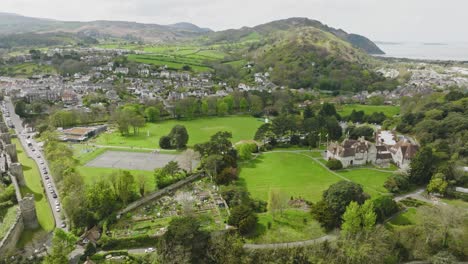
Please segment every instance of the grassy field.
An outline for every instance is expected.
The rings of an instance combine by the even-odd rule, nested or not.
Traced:
[[[252,243],[277,243],[299,241],[313,239],[325,235],[318,222],[314,220],[309,212],[307,211],[295,209],[288,209],[283,212],[282,216],[279,212],[274,218],[270,212],[259,214],[259,221],[256,230],[256,237],[248,240]],[[268,230],[268,223],[271,223],[271,228]]]
[[[51,66],[47,65],[40,65],[33,63],[29,62],[31,63],[24,63],[12,66],[4,67],[4,68],[0,70],[0,73],[2,73],[9,76],[24,77],[28,77],[37,74],[51,74],[56,73],[56,69]]]
[[[337,110],[340,115],[342,116],[346,116],[350,115],[353,109],[356,111],[363,111],[368,115],[373,113],[374,112],[382,112],[387,116],[391,117],[400,113],[400,107],[398,106],[382,105],[368,105],[350,104],[346,104],[348,105],[337,106]]]
[[[156,123],[148,123],[145,127],[140,130],[140,134],[135,136],[121,136],[118,131],[111,133],[105,133],[99,136],[95,141],[96,144],[114,146],[124,146],[148,148],[159,148],[159,138],[164,135],[168,134],[174,125],[178,124],[183,125],[187,128],[189,136],[189,146],[208,141],[210,137],[219,131],[227,131],[232,132],[233,136],[232,143],[247,139],[253,139],[255,133],[257,129],[263,122],[253,117],[231,116],[233,117],[211,118],[205,118],[185,121],[173,120]]]
[[[4,216],[3,215],[3,219],[0,219],[0,240],[4,239],[3,238],[11,227],[14,222],[15,222],[17,213],[18,205],[8,208]]]
[[[342,170],[337,173],[355,182],[360,184],[364,187],[364,191],[372,196],[380,195],[388,192],[383,186],[388,177],[392,175],[391,171],[387,172],[379,171],[371,169],[365,168],[355,168],[357,169]]]
[[[121,169],[105,168],[90,167],[82,166],[77,166],[77,170],[82,176],[86,184],[91,184],[95,182],[101,178],[111,174],[120,170]],[[139,175],[143,175],[146,179],[147,186],[145,191],[153,191],[155,188],[154,171],[132,170],[126,170],[128,171],[137,179]],[[136,191],[139,186],[135,186]]]
[[[245,184],[253,197],[267,201],[270,189],[279,189],[287,195],[296,197],[300,196],[306,199],[314,202],[319,200],[323,191],[330,185],[342,179],[334,174],[310,158],[319,158],[320,152],[282,153],[275,152],[262,154],[259,158],[242,164],[240,174],[241,182]],[[354,182],[362,185],[365,192],[373,196],[386,194],[387,192],[383,185],[387,178],[392,175],[392,171],[386,172],[377,170],[370,168],[357,168],[339,171],[338,174]]]
[[[27,187],[21,187],[21,191],[23,195],[28,194],[33,194],[35,198],[36,211],[39,223],[42,229],[46,231],[51,231],[54,227],[54,220],[50,206],[45,195],[39,170],[35,162],[30,158],[26,154],[23,149],[21,144],[18,139],[12,139],[12,143],[16,144],[17,148],[18,158],[23,167],[23,171]]]
[[[288,196],[301,197],[314,202],[318,201],[321,197],[323,191],[333,184],[341,179],[313,160],[309,157],[295,153],[272,153],[264,154],[252,161],[243,165],[240,174],[241,182],[245,183],[253,198],[267,201],[270,189],[278,189]]]
[[[397,216],[390,221],[390,224],[398,226],[412,225],[417,223],[418,221],[417,212],[417,208],[407,208],[409,209],[405,212]]]
[[[101,44],[101,48],[116,48],[143,51],[146,54],[132,54],[127,56],[129,60],[158,66],[162,66],[166,65],[169,68],[175,70],[180,70],[185,66],[190,66],[191,69],[196,72],[205,72],[213,70],[208,64],[212,61],[219,61],[223,59],[228,55],[218,47],[214,46],[206,47],[185,45],[181,46],[151,45],[116,44]]]

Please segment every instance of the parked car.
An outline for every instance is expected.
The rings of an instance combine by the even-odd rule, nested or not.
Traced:
[[[53,198],[55,198],[56,200],[57,196],[57,195],[54,191],[52,194]]]
[[[60,226],[62,227],[60,228],[65,228],[66,227],[66,223],[64,222],[62,222]]]
[[[150,247],[150,248],[145,249],[145,253],[151,253],[155,251],[155,248]]]

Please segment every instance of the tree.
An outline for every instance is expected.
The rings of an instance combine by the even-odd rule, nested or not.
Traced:
[[[140,173],[137,177],[138,189],[141,197],[143,197],[145,193],[147,184],[147,179],[145,175],[141,174]]]
[[[307,105],[304,110],[303,117],[305,119],[311,118],[314,117],[314,112],[311,106],[309,105]]]
[[[190,217],[180,217],[172,220],[169,225],[166,232],[161,238],[158,249],[158,253],[161,259],[161,263],[177,264],[182,263],[206,263],[206,255],[209,238],[209,234],[201,230],[199,222],[196,218]]]
[[[171,138],[168,136],[162,136],[159,141],[159,146],[163,149],[170,149],[171,147]]]
[[[389,192],[395,193],[399,193],[403,191],[408,190],[410,184],[408,179],[406,176],[395,174],[397,175],[392,175],[385,181],[384,186]]]
[[[145,114],[148,122],[155,122],[159,120],[160,116],[160,110],[157,108],[153,106],[152,106],[145,108]]]
[[[377,216],[374,210],[374,208],[372,200],[367,199],[364,203],[360,208],[360,212],[362,227],[364,231],[368,233],[372,231],[376,223]]]
[[[93,218],[97,220],[103,219],[111,214],[114,210],[116,206],[117,190],[111,186],[110,182],[103,179],[99,179],[99,180],[87,188],[86,189],[86,206],[87,210],[93,214]]]
[[[135,181],[133,175],[128,171],[119,171],[118,175],[117,184],[117,188],[116,192],[121,201],[126,205],[130,199],[134,196],[135,185]]]
[[[268,210],[273,216],[274,219],[278,211],[281,215],[283,215],[283,211],[287,208],[288,204],[288,199],[286,195],[278,189],[271,189],[269,193],[268,208]]]
[[[26,117],[27,116],[26,109],[26,103],[24,101],[20,100],[15,103],[15,112],[18,116],[22,117]]]
[[[343,221],[342,227],[342,231],[345,236],[353,236],[357,234],[361,229],[362,221],[361,214],[361,210],[359,204],[356,202],[352,201],[346,208],[346,210],[342,217]]]
[[[391,196],[378,196],[378,197],[372,200],[374,208],[374,212],[376,213],[377,219],[378,222],[382,222],[389,217],[398,212],[398,206]]]
[[[339,170],[343,168],[343,166],[340,160],[334,159],[329,159],[326,164],[327,167],[331,170]]]
[[[321,108],[319,112],[319,115],[325,117],[336,117],[338,120],[339,118],[339,116],[336,110],[334,105],[330,103],[324,103]]]
[[[233,207],[231,210],[231,214],[228,219],[228,224],[234,226],[238,228],[240,234],[244,235],[248,234],[254,230],[258,219],[256,215],[250,207],[244,204],[241,204],[241,205]]]
[[[200,144],[196,144],[194,148],[196,150],[195,151],[199,152],[202,156],[208,156],[213,154],[224,155],[232,148],[232,144],[230,140],[232,137],[232,133],[230,132],[224,131],[220,131],[215,134],[211,137],[209,142],[207,142]]]
[[[438,173],[434,175],[431,180],[427,186],[427,192],[430,193],[437,193],[443,195],[445,194],[448,186],[448,182],[445,180],[445,176],[443,174],[439,173]]]
[[[409,176],[409,180],[413,183],[418,184],[422,184],[426,183],[430,180],[434,170],[433,164],[434,160],[433,156],[432,149],[428,147],[423,147],[425,148],[420,149],[416,155],[412,159],[410,165]]]
[[[242,239],[239,235],[221,232],[212,232],[209,244],[209,249],[207,250],[208,256],[212,263],[235,264],[242,263],[240,260],[242,255],[244,254],[243,243]]]
[[[232,167],[226,167],[219,173],[214,177],[216,183],[220,185],[226,185],[230,183],[238,178],[237,171],[237,169]]]
[[[320,200],[320,201],[316,203],[311,206],[311,213],[314,219],[318,221],[320,223],[321,227],[328,231],[332,230],[340,224],[340,219],[335,217],[335,215],[331,208],[328,205],[324,200]]]
[[[180,169],[179,164],[175,161],[170,161],[162,168],[163,174],[164,174],[168,175],[173,176],[180,171]]]
[[[364,193],[361,185],[348,181],[340,181],[330,186],[327,190],[323,192],[322,198],[327,204],[335,216],[335,218],[339,220],[345,211],[349,203],[353,201],[358,202],[356,203],[361,204],[367,199],[367,195]]]
[[[223,116],[227,114],[228,110],[228,104],[222,100],[218,100],[217,105],[217,113],[219,116]]]
[[[131,120],[130,118],[129,124],[133,127],[134,135],[138,135],[139,133],[139,129],[145,126],[145,118],[142,116],[138,114],[133,114],[135,115],[131,115]]]
[[[54,235],[52,241],[52,247],[50,251],[50,254],[46,256],[43,263],[48,264],[57,264],[68,263],[68,256],[73,250],[78,239],[72,234],[66,232],[61,229],[54,229]]]
[[[185,148],[188,142],[189,138],[189,136],[186,128],[182,125],[175,125],[172,129],[168,136],[170,137],[171,141],[171,147],[178,148],[176,149],[181,149]]]
[[[257,151],[258,147],[257,146],[255,143],[244,143],[236,146],[237,152],[241,160],[250,160],[252,157],[252,153]]]

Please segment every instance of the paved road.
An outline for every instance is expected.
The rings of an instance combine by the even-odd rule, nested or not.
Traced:
[[[8,111],[10,116],[9,118],[13,124],[18,138],[22,145],[27,155],[35,161],[39,169],[41,176],[42,181],[45,188],[46,197],[52,210],[55,222],[55,227],[60,228],[63,221],[61,216],[61,212],[57,212],[56,207],[56,201],[59,201],[59,197],[53,198],[50,188],[46,187],[50,184],[53,191],[58,195],[57,189],[52,177],[50,177],[50,171],[46,160],[44,159],[44,155],[39,150],[38,144],[33,138],[31,133],[27,133],[22,125],[22,121],[20,117],[15,114],[14,107],[10,100],[7,96],[5,99],[5,106]],[[48,174],[43,173],[44,167]],[[46,180],[45,176],[49,176],[49,180]],[[66,226],[63,230],[68,231]],[[28,146],[28,141],[32,145]],[[6,110],[2,108],[2,111]],[[61,204],[60,209],[61,211]]]

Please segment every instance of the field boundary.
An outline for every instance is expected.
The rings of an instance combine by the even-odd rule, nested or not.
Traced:
[[[117,215],[119,216],[135,209],[148,202],[167,194],[184,186],[189,183],[194,181],[204,176],[204,173],[198,173],[177,182],[162,189],[149,194],[146,196],[130,204],[125,208],[119,211]]]

